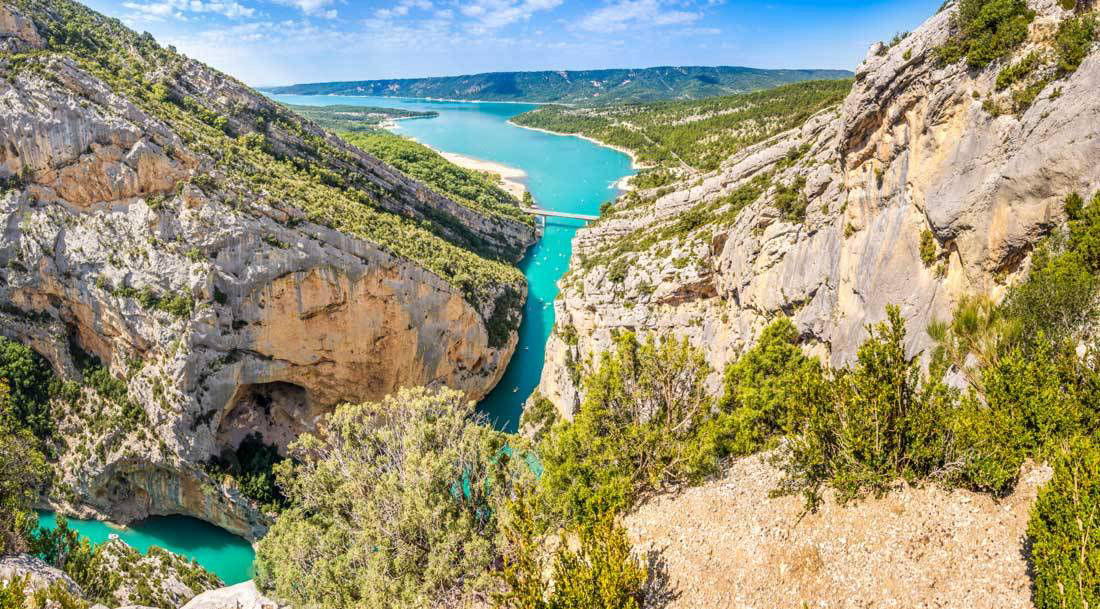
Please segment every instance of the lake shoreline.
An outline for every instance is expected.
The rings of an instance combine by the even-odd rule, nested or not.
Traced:
[[[502,180],[501,187],[521,201],[527,191],[526,183],[527,173],[521,169],[495,162],[456,153],[442,151],[431,148],[451,163],[463,168],[481,172],[489,172],[499,175]]]
[[[577,133],[567,133],[557,132],[545,129],[521,125],[509,119],[507,123],[515,127],[562,137],[576,137],[605,148],[611,149],[626,155],[631,159],[631,169],[636,171],[651,168],[651,166],[642,163],[638,160],[635,152],[620,146],[606,143],[585,135]],[[628,176],[621,179],[615,183],[615,187],[623,191],[633,190],[633,186],[628,181],[634,176]]]
[[[507,192],[522,201],[527,190],[526,180],[527,173],[519,168],[462,154],[444,151],[429,145],[410,136],[392,130],[397,127],[396,123],[385,127],[393,133],[412,139],[418,143],[429,148],[453,164],[463,168],[475,171],[493,173],[501,177],[501,187]]]

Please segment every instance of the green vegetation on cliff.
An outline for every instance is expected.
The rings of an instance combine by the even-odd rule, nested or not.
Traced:
[[[1029,9],[1025,0],[959,0],[957,12],[951,21],[955,36],[938,50],[940,62],[946,64],[965,58],[970,68],[983,68],[996,60],[1006,58],[1027,39],[1028,27],[1036,14]]]
[[[269,92],[283,94],[377,96],[471,100],[545,102],[588,104],[628,103],[675,99],[696,99],[756,90],[807,80],[850,78],[852,73],[842,70],[767,70],[729,66],[708,67],[685,66],[635,69],[617,69],[574,71],[506,72],[446,77],[319,83],[264,88]]]
[[[341,138],[369,153],[408,176],[425,184],[437,192],[471,208],[482,210],[487,214],[509,217],[529,224],[533,222],[532,217],[519,209],[520,202],[501,187],[499,176],[462,168],[452,163],[430,148],[412,140],[386,132],[368,133],[341,133]]]
[[[12,56],[8,78],[31,76],[47,79],[56,69],[57,55],[65,56],[178,134],[190,149],[213,163],[190,181],[206,193],[247,211],[255,204],[287,204],[305,211],[309,220],[354,235],[419,264],[461,289],[473,304],[493,301],[501,285],[519,285],[523,275],[509,263],[519,259],[522,243],[490,243],[450,214],[419,201],[413,193],[386,182],[365,170],[359,153],[273,101],[252,106],[196,92],[198,87],[233,86],[260,102],[266,100],[230,78],[158,45],[150,36],[140,35],[72,1],[18,0],[15,4],[27,13],[48,43],[48,50]],[[514,216],[488,213],[486,225],[513,220]]]
[[[511,120],[519,125],[562,133],[579,134],[632,151],[639,162],[669,169],[685,167],[700,171],[715,170],[722,161],[744,148],[799,125],[816,112],[839,104],[851,88],[852,80],[804,82],[756,92],[694,101],[663,102],[591,108],[571,108],[560,106],[548,106],[519,115]],[[660,186],[662,181],[646,184],[644,180],[654,180],[654,175],[642,174],[643,186]]]

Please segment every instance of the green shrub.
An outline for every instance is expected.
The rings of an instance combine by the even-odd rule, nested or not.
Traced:
[[[1065,20],[1060,23],[1055,39],[1055,48],[1058,60],[1057,67],[1059,77],[1064,77],[1074,73],[1087,56],[1092,45],[1097,40],[1098,28],[1096,17],[1088,15]]]
[[[776,185],[773,203],[786,221],[794,223],[804,222],[808,201],[802,191],[806,183],[806,176],[798,175],[790,185]]]
[[[0,609],[26,609],[25,605],[26,599],[27,581],[26,577],[16,577],[8,581],[0,582]]]
[[[1078,330],[1097,318],[1095,295],[1098,285],[1096,274],[1100,267],[1100,195],[1086,206],[1079,203],[1080,198],[1067,198],[1068,231],[1056,233],[1038,246],[1032,257],[1032,268],[1028,280],[1011,289],[1005,300],[1004,313],[1018,325],[1019,340],[1030,344],[1041,334],[1048,340],[1056,343],[1071,338]]]
[[[1015,340],[1018,333],[1018,326],[989,297],[965,297],[957,304],[951,322],[934,322],[929,325],[928,333],[936,344],[932,356],[933,366],[952,366],[964,376],[969,386],[981,393],[983,385],[982,380],[983,371],[995,363]]]
[[[781,488],[783,492],[802,492],[811,508],[821,502],[821,488],[827,484],[836,489],[841,503],[870,493],[886,492],[897,479],[916,480],[939,474],[952,453],[951,438],[943,423],[950,416],[957,395],[934,376],[923,379],[919,363],[905,356],[905,329],[898,307],[887,307],[887,320],[869,329],[870,338],[859,348],[855,365],[824,377],[803,379],[809,386],[802,389],[809,397],[794,419],[798,428],[791,436],[782,457],[782,466],[786,475]]]
[[[548,560],[546,549],[548,544],[535,505],[521,498],[512,504],[512,515],[504,529],[508,549],[497,575],[501,590],[494,596],[495,606],[500,609],[641,609],[645,601],[648,570],[632,553],[625,531],[612,513],[601,514],[590,524],[561,532],[552,557]],[[551,582],[545,579],[546,566],[552,566]],[[577,537],[577,549],[573,550],[567,540]]]
[[[938,49],[939,60],[946,65],[965,58],[970,68],[983,68],[996,60],[1005,58],[1026,40],[1029,25],[1036,14],[1028,8],[1025,0],[959,0],[957,12],[953,18],[954,37]]]
[[[995,86],[999,90],[1003,90],[1017,83],[1025,80],[1038,68],[1042,65],[1042,56],[1037,52],[1033,51],[1019,61],[1004,68],[998,73]]]
[[[931,230],[925,229],[921,232],[920,251],[920,257],[925,267],[930,267],[935,263],[938,253],[938,245]]]
[[[490,566],[498,557],[498,515],[515,484],[527,484],[531,476],[523,459],[510,459],[501,434],[484,425],[460,392],[449,390],[404,389],[379,403],[340,406],[316,435],[304,435],[289,449],[294,459],[277,467],[279,482],[294,507],[283,513],[260,543],[256,561],[256,582],[261,588],[299,607],[425,607],[460,598],[471,590],[485,588]]]
[[[1100,446],[1095,439],[1081,438],[1071,441],[1055,460],[1053,478],[1040,492],[1029,521],[1028,534],[1031,541],[1031,562],[1034,573],[1033,600],[1037,609],[1083,609],[1100,606],[1100,537],[1096,533],[1100,520]]]
[[[821,376],[822,372],[818,359],[805,356],[797,345],[799,337],[797,329],[789,319],[784,317],[774,322],[765,329],[755,345],[727,367],[724,376],[724,394],[720,403],[722,410],[733,418],[724,427],[732,432],[730,452],[734,454],[749,454],[762,448],[765,438],[783,434],[796,428],[798,422],[791,419],[800,409],[797,403],[805,397],[798,389],[806,385],[801,381],[807,377]]]
[[[1042,339],[1027,353],[1019,346],[983,370],[983,394],[970,393],[962,402],[952,424],[960,449],[961,479],[967,487],[1002,494],[1013,489],[1023,460],[1048,454],[1051,446],[1090,427],[1097,414],[1093,401],[1097,396],[1092,388],[1095,378],[1077,359],[1071,348],[1066,343],[1056,346]]]
[[[678,483],[695,480],[715,470],[722,451],[723,436],[716,426],[704,382],[710,370],[701,353],[684,341],[669,339],[658,342],[651,338],[641,344],[632,332],[616,336],[614,350],[602,354],[597,368],[584,377],[585,397],[573,421],[560,422],[539,446],[539,455],[545,469],[541,485],[555,511],[575,522],[588,522],[607,509],[618,511],[630,508],[641,494]]]
[[[100,551],[101,546],[97,547],[75,530],[69,528],[67,519],[58,513],[55,518],[55,525],[54,529],[40,528],[30,537],[30,551],[51,565],[63,571],[79,585],[86,598],[95,602],[112,604],[115,602],[114,593],[121,583],[119,576],[108,565]]]

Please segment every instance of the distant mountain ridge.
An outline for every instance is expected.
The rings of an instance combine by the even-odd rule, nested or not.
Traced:
[[[850,79],[854,73],[844,70],[827,70],[793,69],[771,70],[732,66],[703,67],[682,66],[633,69],[615,69],[571,71],[500,72],[458,76],[317,83],[261,88],[265,92],[277,94],[382,96],[498,101],[512,101],[596,104],[694,99],[745,92],[807,80]]]

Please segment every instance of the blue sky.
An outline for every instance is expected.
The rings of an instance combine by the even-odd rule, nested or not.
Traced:
[[[447,75],[494,71],[636,67],[663,65],[738,65],[766,68],[852,68],[861,61],[870,43],[916,27],[942,4],[942,0],[850,0],[750,2],[739,0],[404,0],[385,2],[349,0],[83,0],[92,8],[120,19],[138,31],[150,31],[158,40],[256,86],[305,82]]]

